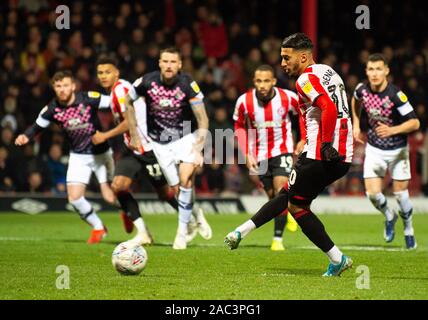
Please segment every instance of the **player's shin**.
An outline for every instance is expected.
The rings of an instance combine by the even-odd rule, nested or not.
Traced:
[[[130,192],[126,191],[121,191],[116,194],[118,200],[121,206],[121,207],[128,217],[133,221],[134,221],[141,217],[138,204],[137,202]]]
[[[400,209],[400,216],[402,217],[404,224],[404,234],[407,236],[414,235],[414,231],[412,221],[412,217],[413,207],[411,202],[410,201],[409,194],[408,190],[402,190],[404,191],[400,191],[394,192],[394,195],[399,205]]]
[[[103,224],[101,220],[96,213],[89,202],[83,197],[80,198],[76,200],[73,200],[69,201],[75,210],[79,213],[80,217],[90,225],[91,225],[94,230],[102,230],[104,229]]]
[[[278,216],[286,210],[288,206],[288,191],[282,189],[277,196],[268,202],[264,205],[262,207],[251,219],[254,223],[257,229],[258,228],[273,219]]]
[[[322,222],[318,219],[314,213],[307,209],[301,209],[303,210],[296,211],[292,214],[301,228],[303,233],[319,248],[325,253],[326,253],[332,263],[340,263],[342,256],[342,254],[338,248],[334,244],[328,235]]]
[[[280,216],[275,217],[274,224],[274,237],[278,238],[282,238],[284,230],[287,220],[287,216],[283,214],[279,215]]]
[[[390,210],[388,206],[386,197],[381,193],[372,194],[366,193],[367,196],[372,203],[374,207],[385,215],[387,221],[389,221],[393,220],[394,216],[393,212]]]
[[[178,229],[179,233],[184,234],[184,236],[187,232],[187,228],[192,213],[193,207],[192,192],[193,194],[192,188],[185,188],[180,186],[180,190],[178,198],[179,223],[179,227]]]

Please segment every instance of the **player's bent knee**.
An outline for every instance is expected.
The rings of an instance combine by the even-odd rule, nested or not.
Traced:
[[[111,187],[114,193],[117,194],[121,192],[126,191],[130,187],[132,180],[128,178],[116,177],[115,177],[112,182]]]

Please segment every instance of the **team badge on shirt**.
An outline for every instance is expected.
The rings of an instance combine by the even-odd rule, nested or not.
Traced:
[[[400,90],[397,94],[397,95],[400,100],[400,101],[404,103],[408,101],[408,99],[406,95],[401,91]]]
[[[313,88],[311,83],[308,81],[303,87],[302,89],[305,94],[309,94]]]
[[[88,93],[88,97],[93,98],[98,98],[100,97],[100,93],[98,92],[93,91],[89,91]]]
[[[199,93],[200,91],[200,89],[198,85],[194,80],[190,85],[192,89],[193,89],[195,93]]]

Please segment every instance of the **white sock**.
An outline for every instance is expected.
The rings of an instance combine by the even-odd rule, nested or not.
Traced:
[[[241,237],[243,238],[247,235],[253,230],[256,229],[256,225],[254,223],[251,219],[249,219],[241,225],[236,228],[235,230],[240,232],[241,233]]]
[[[387,221],[391,221],[392,220],[394,216],[392,212],[389,208],[387,204],[387,200],[383,194],[384,193],[370,194],[366,193],[367,196],[374,206],[377,209],[382,212],[385,216]]]
[[[143,217],[140,217],[133,221],[133,223],[136,228],[138,233],[146,233],[147,231],[144,221],[142,218]]]
[[[187,233],[187,228],[192,212],[193,207],[192,196],[193,191],[192,188],[186,188],[179,186],[180,191],[178,197],[178,202],[179,206],[178,207],[179,211],[178,218],[179,219],[178,230],[180,233],[185,234]]]
[[[341,262],[341,261],[343,254],[338,248],[337,246],[333,246],[333,248],[331,249],[326,253],[331,263],[336,264],[342,263]]]
[[[101,230],[104,228],[102,222],[96,213],[93,209],[90,203],[83,197],[80,198],[76,200],[70,201],[69,200],[70,203],[79,214],[82,219],[92,226],[94,230]]]
[[[410,201],[409,194],[408,190],[403,190],[405,191],[394,192],[394,195],[399,205],[401,211],[400,214],[403,220],[404,226],[404,235],[414,235],[414,232],[412,220],[412,213],[413,207],[411,202]]]
[[[272,239],[274,240],[283,242],[282,241],[282,237],[276,237],[276,236]]]
[[[103,230],[104,228],[103,224],[101,220],[95,212],[94,210],[90,215],[87,216],[85,220],[92,226],[94,230]]]

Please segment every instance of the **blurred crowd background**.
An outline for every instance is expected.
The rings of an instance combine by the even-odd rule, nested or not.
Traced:
[[[173,44],[182,52],[184,69],[196,79],[205,95],[211,130],[233,128],[232,115],[237,98],[252,85],[252,75],[257,66],[266,63],[274,67],[279,87],[294,89],[294,82],[280,70],[280,44],[284,36],[300,31],[303,17],[300,1],[257,0],[210,0],[104,1],[4,0],[0,5],[0,194],[19,192],[42,192],[48,194],[61,194],[65,192],[68,146],[60,129],[53,125],[32,143],[22,148],[14,146],[14,138],[34,122],[39,112],[53,96],[48,80],[57,69],[71,69],[75,75],[79,90],[101,90],[96,81],[95,62],[99,54],[115,52],[120,63],[121,77],[132,82],[141,75],[158,69],[159,49]],[[319,2],[317,61],[332,66],[345,80],[349,100],[357,83],[365,79],[365,63],[370,52],[382,52],[389,62],[391,70],[390,79],[407,94],[421,122],[420,130],[410,136],[412,174],[411,191],[413,195],[428,193],[422,174],[424,157],[426,153],[428,62],[428,38],[424,32],[428,28],[423,12],[417,2],[341,1],[332,0]],[[197,193],[208,195],[258,194],[262,192],[260,184],[254,177],[249,177],[245,165],[236,164],[236,151],[226,164],[216,161],[199,170],[196,180]],[[356,144],[353,166],[348,175],[325,192],[332,194],[363,195],[362,170],[364,147]],[[371,16],[371,30],[357,30],[355,26],[355,8],[360,3],[369,5]],[[62,3],[68,5],[71,14],[70,30],[57,30],[55,8]],[[152,192],[146,179],[142,176],[133,187],[136,192]],[[105,130],[112,126],[111,116],[107,113],[99,113]],[[110,142],[117,156],[121,141],[120,137]],[[91,183],[91,190],[97,192],[97,183]]]

